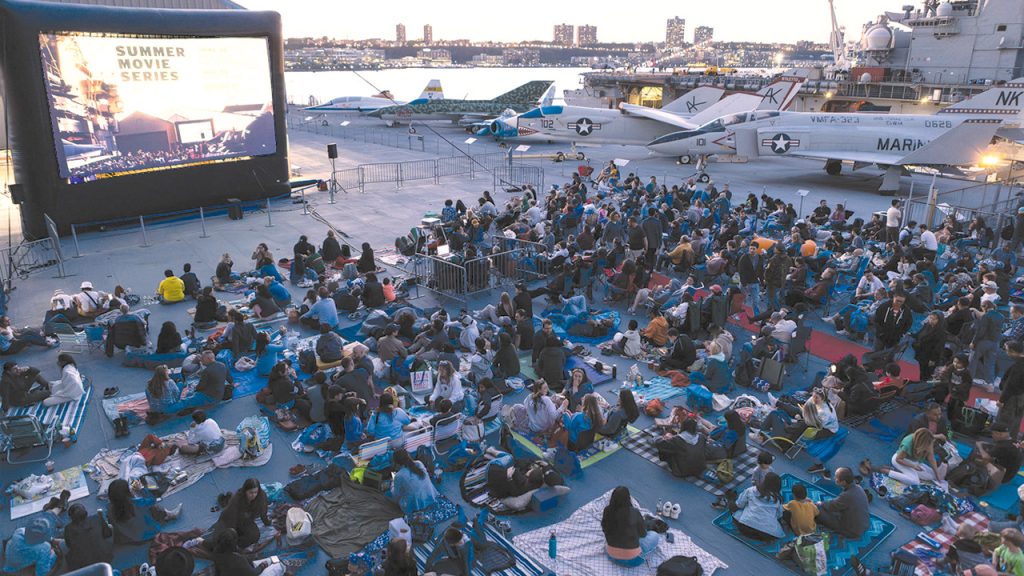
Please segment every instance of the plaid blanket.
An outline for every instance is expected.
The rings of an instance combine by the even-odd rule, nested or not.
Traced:
[[[626,439],[632,434],[638,433],[637,429],[629,425],[627,428],[616,436],[610,439],[613,443],[607,450],[602,450],[596,446],[597,441],[605,438],[598,434],[595,440],[595,444],[577,453],[581,468],[586,468],[602,460],[606,457],[620,449]],[[512,438],[525,449],[531,455],[538,458],[545,458],[546,441],[538,435],[532,434],[524,434],[513,431]]]
[[[915,571],[916,576],[932,576],[936,569],[937,560],[945,557],[955,537],[955,534],[947,532],[940,527],[927,533],[928,537],[940,543],[941,548],[936,551],[917,537],[900,548],[912,553],[920,560]],[[970,512],[959,517],[955,520],[958,525],[965,524],[976,527],[980,532],[988,527],[989,519],[985,516],[977,512]]]
[[[645,381],[643,386],[633,388],[638,394],[643,396],[644,400],[660,399],[664,402],[679,396],[684,395],[686,391],[686,387],[677,387],[672,385],[671,379],[663,376],[656,376]]]
[[[603,538],[594,536],[602,534],[601,518],[611,493],[610,491],[596,499],[582,506],[567,519],[553,525],[544,527],[516,536],[513,540],[516,546],[524,552],[538,558],[546,558],[549,535],[553,529],[558,535],[558,555],[550,564],[551,573],[578,576],[649,576],[654,574],[656,567],[666,560],[677,555],[694,557],[702,567],[704,576],[711,576],[719,569],[726,569],[728,565],[693,542],[687,534],[672,528],[673,543],[663,539],[655,551],[650,554],[645,564],[637,567],[625,568],[612,563],[606,554]],[[641,513],[651,514],[641,507]]]
[[[727,490],[732,489],[740,492],[739,487],[749,480],[757,466],[757,456],[759,452],[756,448],[748,445],[747,452],[737,458],[732,459],[734,474],[733,481],[723,484],[710,482],[703,477],[687,478],[686,480],[691,481],[704,490],[716,496],[722,496]],[[625,438],[622,442],[623,447],[656,464],[668,471],[668,465],[659,459],[654,443],[661,435],[660,431],[653,427],[644,430]]]

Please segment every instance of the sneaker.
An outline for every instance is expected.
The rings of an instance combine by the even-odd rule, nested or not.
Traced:
[[[187,540],[182,544],[183,548],[189,549],[198,547],[202,545],[205,539],[199,537]]]
[[[728,508],[727,503],[724,497],[719,497],[716,501],[711,504],[712,508],[719,510],[724,510]]]
[[[790,558],[793,556],[795,549],[795,544],[791,541],[784,544],[776,555],[776,558],[780,560],[785,560]]]
[[[819,463],[815,463],[806,470],[810,474],[816,474],[824,472],[826,469],[824,465]]]
[[[846,331],[847,330],[838,330],[837,333],[838,335],[846,337],[852,337],[851,333]]]

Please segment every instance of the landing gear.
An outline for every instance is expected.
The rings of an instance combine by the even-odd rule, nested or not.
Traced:
[[[576,155],[576,160],[581,161],[585,160],[586,158],[585,154],[581,152],[577,152]]]
[[[682,155],[678,158],[677,163],[681,165],[687,165],[689,164],[693,161],[691,156],[689,155]]]
[[[825,170],[828,175],[832,176],[836,176],[840,174],[842,169],[842,160],[827,160],[825,164]]]
[[[900,178],[903,172],[902,166],[886,166],[879,192],[883,195],[893,195],[900,191]]]
[[[707,183],[711,180],[710,176],[706,173],[702,172],[697,177],[697,181],[701,183]]]
[[[561,162],[565,161],[566,157],[564,153],[560,151],[556,153],[554,161],[557,162]]]

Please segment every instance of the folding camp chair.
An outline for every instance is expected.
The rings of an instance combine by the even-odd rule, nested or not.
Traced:
[[[461,439],[461,434],[462,414],[456,413],[436,421],[433,431],[433,446],[436,454],[440,456],[444,456],[453,448],[458,445]]]
[[[51,456],[55,435],[55,427],[42,424],[34,415],[22,415],[0,418],[0,446],[6,454],[7,463],[24,463],[45,461]],[[48,449],[42,458],[14,461],[11,454],[16,450],[23,450],[44,446]]]
[[[407,452],[411,454],[415,454],[417,449],[422,446],[430,446],[433,441],[433,426],[427,425],[426,427],[406,434],[404,440],[404,447]]]
[[[489,411],[485,414],[480,416],[480,420],[484,422],[490,421],[499,416],[503,405],[503,395],[499,394],[492,397]]]
[[[81,353],[88,352],[90,347],[88,335],[85,330],[79,331],[69,324],[59,323],[54,325],[53,330],[57,337],[59,343],[59,347],[62,352],[73,353]]]
[[[807,343],[812,333],[812,328],[808,326],[800,326],[795,330],[794,335],[789,344],[787,352],[787,361],[799,364],[799,355],[804,354],[803,370],[806,371],[808,368],[810,355],[807,347]]]
[[[359,462],[370,462],[374,457],[388,452],[391,439],[387,437],[365,443],[361,445],[358,453],[355,458]]]

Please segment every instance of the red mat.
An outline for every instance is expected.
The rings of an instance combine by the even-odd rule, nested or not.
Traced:
[[[808,342],[807,347],[811,354],[830,362],[836,362],[848,354],[852,354],[860,360],[865,353],[872,351],[869,348],[838,336],[814,329]],[[734,316],[729,316],[729,322],[755,334],[760,328],[747,320],[747,315],[753,315],[753,310],[745,305],[745,313],[738,318]],[[904,360],[900,360],[901,376],[912,381],[917,381],[920,377],[920,370],[916,362],[912,363]],[[709,294],[705,289],[697,292],[702,296]]]

